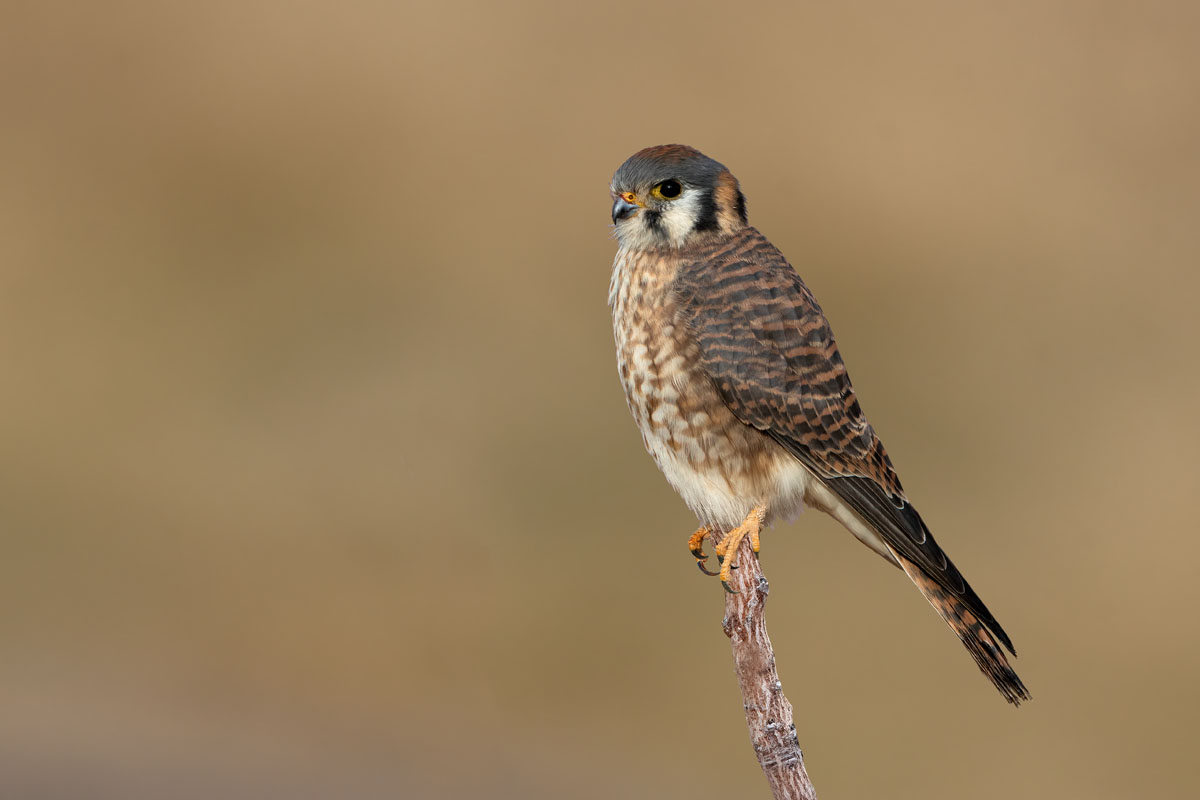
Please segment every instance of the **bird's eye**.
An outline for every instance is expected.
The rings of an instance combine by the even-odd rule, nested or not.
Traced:
[[[669,179],[658,184],[652,190],[653,195],[661,199],[674,199],[680,196],[682,192],[682,186],[677,180]]]

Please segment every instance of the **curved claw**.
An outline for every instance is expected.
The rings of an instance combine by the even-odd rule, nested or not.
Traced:
[[[731,588],[728,581],[722,580],[721,582],[724,589],[726,593],[732,594],[736,594],[740,593],[739,591]]]
[[[702,573],[711,576],[719,575],[719,572],[713,572],[707,569],[705,563],[708,557],[704,552],[702,544],[704,537],[698,532],[693,535],[691,542],[690,553],[696,558],[698,567]]]
[[[689,551],[696,560],[700,571],[706,575],[713,576],[721,573],[709,571],[705,564],[708,557],[703,550],[703,541],[711,535],[710,529],[706,527],[701,527],[694,532],[689,539],[688,545]]]

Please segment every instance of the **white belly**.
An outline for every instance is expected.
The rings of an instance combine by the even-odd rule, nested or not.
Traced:
[[[697,466],[695,462],[649,437],[642,431],[648,450],[671,485],[702,523],[718,530],[727,531],[740,524],[754,508],[765,506],[767,510],[766,525],[778,520],[790,521],[802,510],[811,475],[799,462],[788,456],[778,459],[767,480],[755,480],[739,473],[729,473]]]

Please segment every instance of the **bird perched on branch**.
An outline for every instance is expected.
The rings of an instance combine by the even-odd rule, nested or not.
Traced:
[[[760,530],[775,519],[792,517],[805,504],[830,514],[879,555],[904,571],[964,644],[976,662],[1009,702],[1016,704],[1030,696],[996,641],[1015,654],[1009,637],[937,543],[906,496],[884,446],[863,414],[827,321],[815,298],[779,250],[747,221],[746,202],[737,180],[723,165],[686,145],[663,145],[636,152],[614,173],[612,217],[618,242],[609,295],[621,382],[648,452],[702,524],[687,545],[706,574],[703,539],[713,537],[726,591],[740,542],[747,536],[757,554]]]

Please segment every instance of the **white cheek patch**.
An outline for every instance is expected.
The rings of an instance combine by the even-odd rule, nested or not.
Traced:
[[[668,203],[662,211],[661,218],[661,223],[663,231],[674,246],[681,246],[694,227],[699,217],[701,210],[700,203],[701,191],[690,187],[678,198]]]

